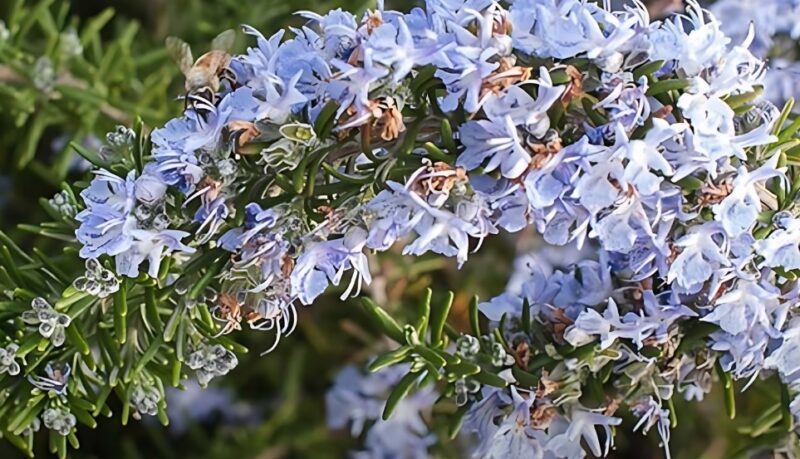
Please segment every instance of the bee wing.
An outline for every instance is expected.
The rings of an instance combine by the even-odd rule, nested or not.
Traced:
[[[186,74],[191,68],[194,62],[190,46],[185,42],[179,38],[170,36],[165,40],[167,51],[170,56],[178,65],[182,73]]]
[[[236,36],[235,32],[232,28],[222,32],[214,38],[211,44],[212,50],[218,50],[227,51],[231,49],[234,43]]]

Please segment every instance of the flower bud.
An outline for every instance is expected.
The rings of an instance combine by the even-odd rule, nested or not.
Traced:
[[[166,183],[158,176],[151,174],[145,174],[136,179],[135,196],[138,201],[148,205],[152,205],[161,200],[165,195],[167,187]]]

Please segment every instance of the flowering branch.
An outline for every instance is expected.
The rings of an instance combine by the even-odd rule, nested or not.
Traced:
[[[797,130],[790,102],[781,111],[761,97],[765,64],[747,50],[751,37],[730,47],[716,20],[692,1],[684,15],[653,23],[641,5],[615,11],[579,1],[430,2],[408,14],[376,8],[360,18],[337,9],[323,16],[301,11],[307,26],[267,37],[245,25],[257,45],[232,58],[218,48],[182,67],[187,77],[186,112],[146,136],[142,124],[110,134],[105,156],[77,145],[75,150],[95,166],[93,179],[76,194],[70,186],[46,205],[56,221],[25,229],[64,241],[66,249],[60,257],[31,256],[0,234],[0,278],[4,291],[0,385],[8,401],[0,407],[0,431],[27,452],[40,419],[50,431],[50,448],[64,458],[67,444],[77,447],[76,423],[93,426],[113,393],[122,403],[121,422],[153,414],[166,424],[164,388],[194,377],[203,385],[235,368],[241,347],[232,336],[244,327],[265,332],[267,354],[297,327],[297,305],[310,305],[332,285],[347,299],[373,280],[367,254],[401,246],[405,255],[437,254],[463,264],[493,235],[535,228],[550,245],[571,247],[579,254],[572,262],[548,267],[534,259],[518,272],[519,286],[483,303],[476,298],[469,310],[471,331],[462,333],[447,324],[453,296],[440,305],[425,298],[412,321],[402,324],[366,297],[363,304],[382,330],[400,346],[372,360],[371,370],[403,368],[383,407],[384,421],[416,390],[439,391],[454,413],[449,432],[475,432],[479,457],[578,457],[608,454],[623,406],[639,419],[633,430],[657,429],[667,453],[670,429],[678,422],[672,396],[702,400],[716,376],[725,388],[731,418],[735,385],[746,387],[762,375],[777,374],[781,382],[780,415],[750,434],[792,430],[797,385],[797,272],[800,268],[800,225],[795,215]],[[79,256],[87,270],[75,279],[67,268]],[[491,325],[481,327],[480,311]]]

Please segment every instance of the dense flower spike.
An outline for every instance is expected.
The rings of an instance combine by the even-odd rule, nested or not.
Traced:
[[[98,159],[94,178],[76,201],[68,190],[51,201],[52,211],[67,218],[86,263],[86,273],[55,293],[54,303],[18,289],[34,308],[20,316],[31,328],[26,339],[0,347],[0,378],[17,376],[24,356],[64,346],[77,352],[40,354],[46,373],[27,377],[37,389],[52,394],[41,417],[46,427],[69,437],[76,423],[65,402],[88,392],[85,380],[99,384],[94,367],[114,367],[112,378],[134,416],[166,414],[160,376],[170,364],[177,387],[187,366],[202,386],[237,367],[236,345],[228,335],[247,326],[274,335],[268,353],[296,328],[299,311],[331,288],[347,300],[373,281],[372,260],[395,247],[405,255],[449,257],[460,269],[493,235],[534,229],[551,248],[521,259],[505,293],[471,307],[471,334],[450,329],[427,302],[416,324],[402,327],[370,301],[364,303],[399,347],[373,360],[370,377],[347,366],[328,395],[328,425],[364,435],[364,457],[425,457],[436,440],[425,422],[438,393],[455,405],[476,457],[582,458],[609,454],[623,406],[636,416],[635,431],[656,428],[666,451],[676,416],[672,396],[702,401],[718,373],[731,400],[734,380],[753,381],[776,373],[795,416],[800,417],[798,273],[800,266],[800,223],[797,218],[797,122],[761,95],[773,74],[749,49],[771,44],[765,37],[727,37],[719,20],[691,0],[684,13],[654,22],[639,2],[621,9],[580,0],[432,0],[407,14],[378,7],[359,17],[339,9],[323,15],[300,11],[306,25],[267,37],[244,25],[256,44],[215,71],[220,84],[187,93],[185,114],[151,132],[151,148],[125,130],[109,137],[120,157],[111,165]],[[80,357],[93,353],[78,327],[88,309],[101,321],[98,340],[135,343],[89,364]],[[490,320],[491,332],[481,334],[478,310]],[[121,358],[137,362],[120,376]],[[774,32],[798,34],[781,21]],[[136,321],[129,320],[128,302],[136,303]],[[42,285],[62,280],[57,270]],[[169,357],[153,359],[165,347]]]

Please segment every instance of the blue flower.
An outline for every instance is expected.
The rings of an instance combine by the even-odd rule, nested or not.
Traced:
[[[192,253],[196,250],[184,244],[180,241],[191,234],[184,231],[164,229],[157,231],[131,228],[129,233],[134,242],[131,247],[115,256],[117,274],[135,277],[139,276],[139,267],[146,259],[149,263],[148,274],[152,277],[157,277],[162,259],[171,252]]]
[[[555,205],[557,201],[566,202],[565,198],[574,187],[578,176],[578,164],[585,162],[587,158],[607,152],[606,148],[589,144],[587,137],[583,137],[576,142],[563,148],[540,163],[526,174],[524,180],[525,193],[530,201],[531,208],[549,213],[549,208]]]
[[[465,432],[471,432],[477,434],[478,440],[481,446],[475,453],[478,454],[484,454],[489,441],[497,431],[498,427],[495,423],[495,419],[505,406],[509,404],[508,396],[503,390],[484,386],[481,392],[482,398],[471,405],[464,419],[463,428]]]
[[[286,81],[276,78],[265,78],[252,80],[248,83],[253,89],[253,95],[256,99],[257,108],[254,118],[260,121],[265,121],[279,125],[285,123],[296,107],[308,102],[308,97],[298,90],[297,86],[303,73],[299,71]]]
[[[419,459],[429,457],[428,449],[435,441],[435,436],[431,434],[423,419],[428,414],[438,395],[430,384],[406,396],[397,404],[391,417],[384,421],[381,416],[388,396],[392,389],[408,371],[409,365],[399,364],[365,375],[352,365],[345,366],[337,375],[332,386],[325,395],[326,415],[326,422],[329,428],[340,429],[349,426],[351,436],[357,437],[366,432],[363,451],[354,452],[354,457],[405,457]]]
[[[484,107],[485,115],[491,120],[500,120],[506,117],[510,117],[515,125],[520,127],[529,134],[537,138],[543,138],[550,127],[550,119],[547,112],[563,93],[565,88],[563,86],[555,87],[547,69],[543,66],[540,70],[540,77],[536,80],[529,80],[519,85],[511,86],[498,96],[488,100]],[[537,95],[535,99],[524,90],[522,85],[535,84],[537,88]]]
[[[509,178],[517,178],[527,169],[531,159],[530,155],[523,145],[517,128],[509,116],[497,122],[488,120],[472,121],[466,123],[461,127],[459,132],[461,141],[466,149],[458,156],[457,164],[468,170],[477,169],[488,157],[489,161],[484,168],[488,173],[498,168],[502,175]]]
[[[764,362],[764,368],[777,370],[781,377],[782,381],[789,383],[795,383],[800,375],[800,319],[794,318],[788,325],[781,335],[781,345],[776,349],[771,352]]]
[[[774,231],[767,237],[761,240],[755,241],[753,246],[757,254],[764,258],[761,265],[773,268],[781,267],[785,270],[791,270],[800,269],[800,220],[793,218],[789,218],[788,221],[783,222],[779,228]]]
[[[318,106],[323,94],[324,85],[332,76],[330,60],[325,58],[318,46],[321,42],[320,37],[309,28],[306,27],[294,30],[296,37],[281,44],[271,61],[275,74],[283,81],[288,81],[300,72],[300,77],[296,86],[299,91]]]
[[[491,438],[487,439],[486,452],[483,457],[495,459],[509,458],[513,457],[518,458],[524,457],[537,458],[543,456],[543,445],[548,437],[542,430],[533,429],[530,412],[536,396],[532,393],[528,393],[526,398],[521,396],[516,387],[511,386],[511,403],[512,411],[502,419]]]
[[[258,203],[250,203],[245,206],[245,213],[244,226],[232,229],[222,236],[219,241],[219,245],[226,250],[233,252],[247,245],[252,238],[266,230],[274,227],[280,216],[278,212],[274,209],[263,209]]]
[[[310,25],[316,27],[320,32],[322,56],[326,59],[342,58],[347,59],[353,48],[357,45],[358,39],[357,25],[355,16],[351,13],[338,8],[322,15],[309,11],[299,11],[295,14],[310,20]]]
[[[767,69],[766,64],[763,60],[757,58],[747,49],[754,38],[752,28],[750,34],[742,45],[733,47],[722,60],[705,79],[708,83],[708,88],[706,92],[713,94],[734,94],[752,92],[756,85],[761,85],[765,73]],[[695,85],[703,86],[702,80]]]
[[[684,117],[691,120],[692,132],[691,140],[692,152],[691,160],[698,161],[695,157],[699,156],[707,163],[705,167],[712,178],[716,177],[719,160],[735,156],[744,162],[748,158],[744,149],[749,147],[770,144],[778,139],[771,134],[771,123],[765,123],[749,132],[737,135],[734,123],[734,112],[726,102],[715,96],[709,97],[701,93],[695,94],[687,92],[680,96],[677,106],[682,110]],[[676,180],[689,173],[677,174]]]
[[[623,184],[631,184],[641,195],[650,195],[656,193],[662,180],[661,176],[670,176],[673,172],[672,167],[659,151],[660,146],[666,141],[672,139],[688,127],[684,124],[670,124],[666,121],[655,117],[652,121],[653,125],[642,140],[629,140],[621,124],[616,125],[612,158],[626,161],[624,172],[620,178]]]
[[[479,305],[479,310],[491,320],[499,321],[505,313],[516,317],[521,314],[523,299],[527,299],[533,314],[550,314],[555,308],[574,320],[584,311],[608,300],[614,292],[612,283],[611,270],[605,256],[601,256],[600,261],[584,260],[557,270],[543,269],[541,260],[536,258],[528,266],[528,272],[517,280],[520,286]]]
[[[102,170],[96,173],[96,178],[91,182],[90,186],[81,192],[81,196],[86,204],[87,208],[75,217],[81,224],[76,233],[77,238],[83,245],[80,255],[84,258],[96,258],[103,254],[116,255],[128,249],[132,244],[132,237],[128,234],[130,229],[135,223],[135,218],[128,218],[133,210],[135,203],[135,172],[131,171],[124,180],[106,171]]]
[[[669,445],[671,424],[669,411],[662,408],[660,404],[651,396],[646,396],[639,399],[631,408],[633,414],[639,418],[639,420],[632,430],[636,431],[641,428],[643,434],[646,434],[655,425],[662,442],[662,447],[664,448],[666,457],[670,459]]]
[[[745,232],[750,230],[755,223],[761,210],[761,200],[755,187],[757,182],[761,182],[773,177],[783,177],[784,168],[776,168],[779,155],[776,154],[761,167],[755,171],[749,172],[745,166],[741,166],[736,177],[733,181],[731,193],[721,202],[713,206],[715,219],[721,223],[729,237],[736,237]]]
[[[231,121],[255,121],[259,102],[253,95],[253,89],[246,87],[241,87],[223,97],[218,107],[211,107],[205,118],[192,110],[187,111],[184,117],[171,120],[162,128],[154,130],[152,136],[153,146],[153,155],[158,165],[157,170],[169,185],[177,186],[183,193],[189,193],[206,174],[198,159],[199,154],[207,151],[214,152],[220,148],[223,130]]]
[[[686,9],[687,15],[676,16],[671,21],[657,22],[650,25],[650,40],[652,44],[650,59],[655,60],[674,61],[678,68],[690,76],[698,75],[704,70],[712,67],[718,63],[726,53],[726,48],[730,40],[721,32],[718,21],[711,16],[707,18],[706,13],[695,0],[688,0]]]
[[[594,108],[604,108],[608,112],[610,123],[620,123],[626,131],[630,131],[637,127],[645,124],[651,114],[650,102],[646,93],[648,89],[648,82],[647,77],[642,77],[634,83],[632,74],[628,72],[621,73],[604,73],[601,77],[604,87],[609,90],[608,95],[597,103]],[[657,118],[653,120],[664,121]]]
[[[732,335],[737,335],[743,333],[757,324],[767,330],[772,330],[777,335],[783,315],[783,310],[780,300],[780,292],[774,287],[760,284],[756,282],[739,280],[733,289],[721,296],[715,303],[711,311],[700,320],[718,325],[723,331]]]
[[[453,24],[462,25],[470,20],[474,19],[475,12],[484,12],[491,9],[498,4],[493,0],[426,0],[425,4],[427,12],[436,31],[441,34],[446,32],[448,26]]]
[[[784,298],[780,290],[775,286],[765,282],[760,283],[752,280],[739,280],[729,291],[716,300],[711,311],[702,320],[717,324],[721,329],[710,336],[711,348],[723,354],[718,358],[724,370],[731,371],[735,378],[750,378],[750,385],[765,366],[765,359],[770,349],[775,349],[776,340],[780,340],[783,335],[782,330],[796,293],[788,292]],[[780,357],[776,356],[771,363],[775,364]]]
[[[212,200],[207,200],[199,207],[195,213],[193,221],[201,224],[196,231],[199,235],[204,229],[206,234],[198,239],[198,243],[202,244],[210,240],[213,236],[224,223],[229,214],[228,207],[226,201],[226,196],[222,195]]]
[[[463,108],[470,113],[477,112],[485,101],[487,97],[482,93],[482,87],[484,83],[484,79],[491,75],[500,65],[496,62],[491,62],[492,58],[497,55],[497,50],[491,47],[485,49],[474,46],[465,46],[460,44],[446,51],[447,65],[438,67],[434,75],[444,83],[448,93],[441,102],[442,109],[449,112],[455,110],[463,99]]]
[[[438,168],[426,165],[414,172],[405,186],[396,182],[387,182],[390,191],[383,191],[365,206],[364,216],[369,232],[366,246],[384,251],[397,240],[413,231],[418,236],[404,248],[403,253],[417,255],[430,251],[455,258],[462,265],[468,257],[470,236],[482,241],[488,234],[497,232],[492,218],[493,212],[490,202],[491,197],[481,193],[451,192],[450,185],[441,190],[426,188],[428,181],[438,179],[463,185],[469,182],[459,176],[459,172],[449,167]]]
[[[421,39],[415,39],[403,16],[393,17],[390,22],[385,23],[374,30],[364,43],[364,48],[370,51],[374,61],[391,70],[393,83],[397,84],[409,74],[413,68],[428,65],[441,58],[441,52],[452,43],[443,43],[429,36],[433,33],[428,27],[427,23],[422,23],[423,28],[415,29],[413,33],[422,34]]]
[[[585,173],[577,182],[571,195],[572,198],[577,198],[580,204],[584,207],[593,215],[604,209],[613,205],[619,198],[622,191],[618,185],[623,178],[624,168],[620,162],[616,161],[602,161],[588,169]]]
[[[728,248],[728,243],[724,230],[720,224],[708,222],[690,228],[686,235],[675,241],[675,245],[681,249],[680,253],[675,259],[669,269],[666,281],[682,292],[689,293],[697,293],[709,279],[722,268],[729,266],[731,262],[727,256]]]
[[[233,271],[237,273],[249,273],[245,277],[249,283],[249,292],[259,294],[263,305],[256,308],[262,317],[280,316],[288,319],[293,317],[289,310],[295,298],[291,291],[290,279],[292,262],[289,252],[292,245],[287,239],[288,225],[280,209],[263,209],[256,203],[250,203],[245,208],[244,226],[231,229],[218,239],[218,246],[235,254],[232,258]],[[251,267],[255,267],[255,272],[251,272]]]
[[[369,229],[366,246],[372,249],[383,251],[387,250],[399,239],[407,235],[413,227],[419,213],[415,205],[402,194],[396,194],[389,190],[384,190],[364,205],[364,218]]]
[[[657,295],[651,290],[646,290],[642,292],[644,308],[643,321],[651,324],[653,328],[650,333],[649,340],[659,344],[667,343],[670,338],[670,331],[673,325],[679,320],[688,318],[697,317],[698,314],[688,307],[682,304],[662,303],[661,299],[667,297],[667,295]]]
[[[159,203],[165,196],[167,190],[167,186],[162,175],[157,170],[156,163],[149,163],[145,165],[142,175],[135,181],[134,195],[137,201],[148,206],[153,206]]]
[[[265,38],[263,34],[254,28],[248,25],[242,25],[242,31],[246,34],[256,37],[257,47],[248,47],[246,54],[233,58],[231,63],[236,62],[241,64],[240,70],[245,71],[237,75],[238,81],[248,81],[256,77],[256,74],[267,74],[274,73],[275,69],[275,56],[280,46],[286,30],[281,30],[272,35],[269,39]]]
[[[643,26],[643,15],[629,12],[621,13],[619,17],[600,8],[574,1],[565,2],[524,0],[514,2],[510,11],[510,19],[515,25],[511,32],[515,47],[523,52],[540,57],[554,57],[560,59],[568,59],[584,53],[604,70],[614,71],[621,66],[623,57],[621,51],[637,35],[636,26]]]
[[[145,260],[149,260],[149,273],[153,278],[157,275],[161,260],[166,253],[173,251],[192,253],[193,249],[179,242],[190,233],[166,229],[169,221],[163,211],[164,184],[158,181],[158,176],[146,173],[137,179],[133,170],[123,179],[101,169],[88,188],[81,193],[87,207],[75,217],[82,224],[76,231],[76,237],[83,245],[79,255],[84,258],[96,258],[103,254],[115,257],[117,274],[135,277],[139,274],[139,265]]]
[[[545,457],[570,458],[581,458],[587,456],[584,450],[581,442],[573,440],[568,433],[572,423],[566,418],[560,415],[554,417],[550,422],[548,433],[551,437],[547,442],[547,452],[552,454]]]
[[[531,161],[531,154],[525,145],[525,137],[529,135],[538,138],[542,138],[550,127],[547,111],[563,92],[563,88],[553,88],[550,82],[549,74],[545,70],[540,84],[540,96],[535,100],[519,86],[511,86],[503,94],[488,101],[483,108],[489,120],[471,121],[463,124],[459,131],[461,141],[465,148],[456,161],[458,165],[468,170],[477,169],[488,159],[484,168],[487,173],[499,168],[504,177],[514,179],[526,172]]]
[[[600,349],[604,350],[611,346],[618,339],[628,339],[634,342],[638,348],[643,347],[643,340],[653,334],[657,325],[632,312],[620,316],[617,305],[613,298],[609,298],[607,307],[601,316],[595,309],[588,309],[581,313],[572,325],[565,332],[564,339],[574,346],[580,346],[592,342],[595,336],[600,337]]]
[[[635,197],[631,197],[611,212],[595,221],[589,236],[594,236],[599,238],[603,249],[612,252],[627,253],[631,251],[639,238],[654,238],[650,223],[641,202]]]
[[[334,60],[333,64],[339,71],[334,75],[334,79],[327,85],[327,91],[331,98],[339,103],[339,107],[337,111],[337,116],[341,116],[346,111],[352,108],[355,112],[352,120],[348,120],[347,126],[355,126],[364,122],[370,117],[372,113],[369,94],[378,82],[389,74],[388,70],[374,64],[371,49],[365,49],[363,57],[363,66],[357,66],[341,60]]]
[[[45,365],[44,372],[44,376],[38,375],[28,375],[27,379],[34,387],[50,395],[54,394],[66,396],[71,373],[71,367],[69,363],[65,362],[58,368],[52,360]]]
[[[329,284],[338,286],[345,272],[353,268],[354,272],[349,285],[341,297],[346,299],[355,288],[356,295],[360,290],[362,281],[368,284],[372,281],[366,256],[363,252],[368,232],[358,227],[352,227],[342,238],[324,241],[309,241],[297,260],[291,276],[292,293],[304,304],[309,305],[326,290]]]
[[[176,118],[171,120],[162,128],[154,130],[151,136],[153,144],[153,155],[157,162],[159,171],[169,185],[177,186],[182,192],[186,193],[192,190],[194,185],[202,179],[204,172],[200,166],[193,150],[186,147],[188,140],[196,131],[200,122],[195,118]]]
[[[573,442],[580,443],[582,439],[588,446],[593,455],[597,457],[607,456],[613,444],[613,435],[610,427],[620,425],[623,419],[611,416],[607,416],[598,412],[589,411],[575,406],[570,413],[571,422],[566,432],[567,438]],[[604,432],[605,442],[602,448],[596,430],[597,426],[601,427]]]
[[[469,236],[473,235],[481,239],[486,234],[479,228],[450,211],[432,206],[416,193],[396,183],[389,183],[388,186],[396,193],[406,198],[415,208],[415,215],[413,229],[418,237],[403,249],[404,254],[420,255],[428,251],[432,251],[450,257],[455,256],[461,265],[466,261],[469,249]]]
[[[528,211],[529,203],[525,191],[517,184],[505,179],[495,180],[485,175],[475,174],[470,176],[469,180],[476,192],[480,193],[489,204],[493,213],[493,223],[509,232],[515,232],[520,231],[528,225]]]

